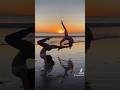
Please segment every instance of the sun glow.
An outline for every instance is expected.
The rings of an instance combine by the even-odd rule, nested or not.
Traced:
[[[63,33],[65,32],[61,29],[57,31],[59,32],[57,33]]]

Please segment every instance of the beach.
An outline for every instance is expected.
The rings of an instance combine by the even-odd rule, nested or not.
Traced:
[[[0,51],[1,49],[0,56],[1,54],[0,61],[0,72],[1,70],[0,75],[0,82],[1,82],[0,86],[0,90],[8,90],[12,89],[10,90],[14,89],[19,90],[23,90],[22,85],[22,83],[20,79],[14,76],[11,69],[12,69],[12,66],[11,66],[13,59],[17,53],[18,51],[10,46],[8,45],[0,45]]]
[[[119,57],[120,49],[120,39],[119,37],[115,37],[120,35],[119,31],[119,27],[103,27],[105,28],[99,27],[100,28],[96,27],[97,28],[91,28],[91,29],[94,34],[95,40],[92,41],[91,47],[86,54],[86,59],[85,61],[84,54],[85,56],[84,47],[84,39],[78,38],[75,39],[81,41],[73,44],[75,45],[70,50],[69,48],[63,49],[59,51],[56,49],[51,51],[47,53],[53,56],[53,60],[55,61],[55,64],[52,69],[49,73],[48,76],[51,78],[48,78],[41,76],[42,72],[43,69],[44,71],[44,62],[39,56],[39,55],[41,48],[40,46],[36,44],[35,46],[36,52],[35,58],[36,84],[36,89],[39,90],[42,88],[47,89],[47,84],[49,89],[58,89],[56,90],[62,89],[68,89],[67,87],[69,86],[74,87],[70,89],[82,88],[84,88],[84,77],[73,77],[75,76],[73,75],[78,73],[80,68],[83,67],[81,68],[87,67],[85,69],[86,79],[89,83],[92,88],[92,90],[114,90],[114,89],[118,90],[119,86],[120,78],[119,79],[120,74],[119,71],[120,65],[119,67],[120,61],[120,55]],[[1,36],[2,37],[1,41],[0,50],[1,50],[0,55],[1,53],[0,62],[0,71],[1,69],[0,76],[0,89],[3,90],[3,89],[7,90],[12,89],[23,90],[22,84],[20,79],[13,75],[11,71],[11,64],[15,56],[18,52],[16,49],[6,44],[3,37],[4,37],[9,34],[14,32],[17,30],[12,28],[13,29],[6,29],[6,30],[2,29],[1,32],[2,32]],[[68,71],[68,77],[63,78],[62,75],[64,74],[64,70],[60,65],[58,58],[58,56],[63,59],[67,60],[71,59],[74,64],[74,71],[72,74]],[[55,39],[54,38],[50,41],[46,43],[59,45],[58,43],[60,39],[61,38]],[[42,38],[37,38],[36,41],[40,39]],[[2,30],[4,31],[3,33]],[[110,32],[107,31],[109,30]]]
[[[120,65],[120,39],[119,37],[115,38],[117,37],[115,36],[120,36],[120,32],[119,31],[120,27],[95,27],[90,29],[95,33],[93,34],[96,39],[97,37],[97,40],[93,40],[90,48],[86,54],[86,58],[85,62],[86,68],[85,67],[86,73],[86,79],[88,83],[89,81],[91,88],[92,86],[92,90],[119,90],[120,74],[119,70],[120,66],[119,63]],[[107,38],[104,38],[105,37]]]
[[[84,90],[84,76],[74,76],[74,74],[78,74],[78,73],[82,67],[83,71],[84,71],[85,61],[85,52],[84,50],[85,46],[85,42],[77,42],[79,43],[74,43],[73,47],[70,49],[68,48],[62,49],[58,51],[57,49],[49,51],[48,53],[47,51],[47,54],[52,55],[54,62],[55,60],[55,65],[51,68],[53,69],[48,70],[47,74],[47,78],[45,75],[42,75],[45,69],[44,66],[44,60],[40,58],[40,53],[41,47],[39,45],[35,45],[35,51],[36,49],[35,54],[36,52],[35,59],[35,76],[36,80],[35,78],[36,84],[36,90],[48,90],[49,87],[49,90],[65,90],[67,89],[72,90],[76,89],[74,90]],[[64,77],[65,71],[64,73],[64,68],[62,68],[59,62],[58,57],[59,57],[67,61],[70,59],[72,62],[74,66],[73,72],[71,74],[69,70],[68,72],[68,75]],[[59,45],[59,40],[60,42],[61,38],[53,38],[51,41],[51,44],[54,44]],[[78,37],[74,40],[80,40],[80,37]],[[50,42],[50,41],[48,42],[49,44]],[[65,62],[64,64],[66,64]],[[58,42],[55,42],[56,41]]]

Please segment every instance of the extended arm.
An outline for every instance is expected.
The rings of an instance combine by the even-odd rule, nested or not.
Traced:
[[[49,49],[48,47],[49,50],[55,49],[59,49],[58,50],[65,48],[68,48],[68,46],[63,46],[53,45],[49,45]]]
[[[47,38],[37,41],[37,44],[45,48],[48,48],[50,46],[46,43],[44,43],[52,37],[47,37]]]

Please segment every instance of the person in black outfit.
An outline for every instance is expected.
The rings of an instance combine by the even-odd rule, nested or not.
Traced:
[[[49,37],[45,38],[41,40],[37,41],[37,44],[43,47],[41,51],[40,52],[40,56],[43,60],[44,59],[45,64],[48,65],[46,64],[54,65],[54,62],[51,55],[47,55],[46,52],[51,50],[54,49],[58,49],[58,50],[63,48],[67,48],[69,46],[65,46],[51,45],[50,45],[45,42],[51,38],[52,37]]]
[[[68,32],[62,20],[61,19],[61,23],[64,29],[64,34],[65,34],[63,39],[60,41],[60,46],[62,46],[63,42],[67,40],[68,40],[68,43],[67,43],[71,49],[72,45],[73,46],[74,41],[72,37],[68,35]]]
[[[19,51],[13,60],[12,65],[12,70],[13,74],[21,79],[23,84],[24,90],[34,90],[35,86],[35,72],[34,68],[30,69],[29,70],[26,63],[27,59],[35,59],[35,45],[33,43],[26,40],[24,40],[22,39],[28,35],[28,34],[33,33],[34,33],[34,27],[30,27],[30,28],[25,29],[14,33],[7,36],[6,37],[5,39],[8,44],[15,48],[19,50]],[[34,38],[33,36],[32,38]]]

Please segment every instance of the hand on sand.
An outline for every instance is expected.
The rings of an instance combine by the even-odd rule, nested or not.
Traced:
[[[47,40],[49,40],[53,37],[46,37]]]

